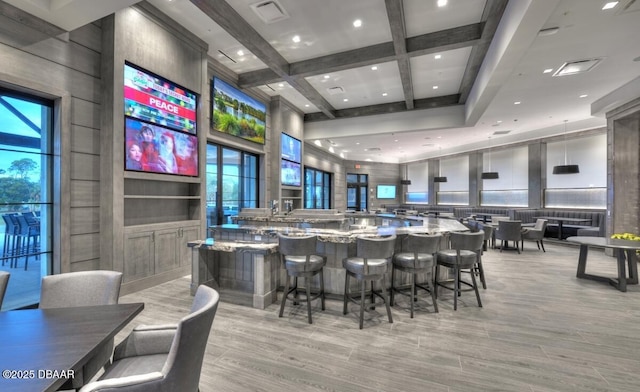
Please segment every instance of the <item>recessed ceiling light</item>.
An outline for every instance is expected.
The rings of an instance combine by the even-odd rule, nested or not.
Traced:
[[[439,54],[437,54],[433,57],[436,59],[441,59],[442,56]]]
[[[303,105],[306,107],[307,107],[311,106],[308,104]]]
[[[299,43],[301,40],[300,36],[296,35],[294,36],[293,36],[292,40],[294,41],[292,42]]]
[[[372,65],[371,70],[375,70],[374,71],[378,69],[378,67],[377,66],[373,66]]]
[[[284,84],[283,83],[279,83],[278,86],[280,87],[284,87]]]
[[[398,142],[398,139],[394,139],[394,142]]]
[[[344,154],[342,153],[341,152],[339,156],[342,158],[344,158]]]
[[[447,5],[448,1],[449,0],[438,0],[437,3],[438,7],[443,7]]]
[[[348,102],[348,98],[344,98],[343,100],[344,102]]]
[[[583,94],[578,97],[580,98],[585,98],[589,96],[587,94]]]
[[[371,162],[373,160],[369,158],[366,159],[367,162]]]
[[[389,94],[385,92],[381,94],[383,95],[381,96],[386,96]]]
[[[518,105],[522,103],[520,101],[516,101],[515,100],[514,105]]]
[[[360,19],[356,19],[355,21],[354,19],[353,26],[357,28],[362,26],[362,21]]]
[[[433,86],[433,89],[438,89],[438,88],[437,84],[436,86]]]
[[[496,123],[500,124],[501,122],[502,124],[502,120],[497,120]]]
[[[360,145],[360,142],[357,142],[356,145]]]
[[[620,1],[611,1],[613,2],[608,2],[603,6],[602,10],[606,10],[614,8],[619,2]]]
[[[334,153],[334,149],[331,145],[328,150],[330,151],[328,152]]]
[[[316,140],[315,139],[314,144],[320,147],[322,146],[322,144],[320,140]]]
[[[238,50],[237,53],[238,56],[244,56],[244,52],[242,50]]]
[[[324,79],[329,79],[330,77],[330,75],[324,75]]]
[[[554,70],[551,68],[547,68],[549,69],[545,69],[543,72],[544,74],[552,72]]]

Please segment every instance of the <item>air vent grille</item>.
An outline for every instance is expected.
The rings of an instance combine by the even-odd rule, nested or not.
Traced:
[[[342,87],[336,86],[335,87],[331,87],[327,88],[328,93],[331,95],[341,94],[344,93],[344,89]]]
[[[285,9],[275,0],[266,0],[268,1],[263,1],[253,4],[250,6],[260,19],[267,24],[273,23],[289,18],[289,16]]]

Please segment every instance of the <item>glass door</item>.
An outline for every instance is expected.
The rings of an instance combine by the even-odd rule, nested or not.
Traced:
[[[357,211],[366,211],[368,208],[368,175],[364,174],[347,174],[347,209]]]

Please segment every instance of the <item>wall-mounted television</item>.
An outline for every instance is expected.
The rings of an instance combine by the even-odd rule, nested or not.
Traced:
[[[265,144],[266,116],[266,105],[241,91],[220,79],[214,77],[211,84],[212,88],[211,108],[212,112],[212,126],[214,130],[242,138],[256,143]]]
[[[131,171],[190,176],[198,176],[198,136],[185,132],[181,132],[157,125],[126,117],[125,122],[125,169]]]
[[[376,198],[379,199],[395,199],[396,197],[396,185],[391,185],[379,184],[378,186],[377,184]]]
[[[196,119],[197,97],[195,93],[152,73],[125,61],[124,70],[124,108],[126,116],[135,118],[155,125],[159,125],[180,131],[196,134]]]
[[[302,164],[282,159],[281,162],[281,185],[300,187],[301,185],[301,165]]]
[[[285,133],[281,133],[281,158],[294,162],[301,163],[301,141]]]

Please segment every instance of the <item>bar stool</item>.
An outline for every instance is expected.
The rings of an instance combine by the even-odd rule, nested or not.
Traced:
[[[475,269],[477,264],[481,263],[481,255],[484,238],[484,231],[477,232],[450,232],[450,245],[451,249],[441,250],[437,252],[436,276],[436,290],[438,286],[454,291],[454,310],[457,310],[457,299],[460,294],[460,284],[466,285],[475,291],[476,296],[479,307],[483,307],[481,301],[475,275]],[[454,278],[446,280],[439,280],[439,266],[443,266],[454,270]],[[461,280],[461,272],[470,272],[472,283]],[[449,287],[448,283],[453,283],[453,287]]]
[[[402,251],[393,256],[390,297],[390,306],[394,306],[394,292],[406,294],[402,289],[395,287],[395,278],[396,270],[411,274],[411,287],[409,288],[410,304],[410,317],[414,318],[414,307],[415,295],[417,295],[417,288],[420,288],[430,293],[433,301],[434,311],[438,314],[438,308],[436,300],[434,287],[428,280],[422,284],[416,283],[418,273],[428,273],[432,282],[434,281],[434,266],[435,256],[439,248],[442,237],[440,234],[435,235],[417,234],[410,234],[403,239]]]
[[[326,263],[326,257],[316,255],[317,238],[315,235],[291,237],[279,234],[279,250],[282,262],[287,274],[280,310],[279,317],[283,317],[285,303],[288,298],[296,304],[300,302],[307,302],[308,321],[312,325],[311,305],[311,301],[320,298],[322,310],[325,310],[325,298],[324,289],[323,268]],[[320,281],[320,291],[312,295],[310,285],[310,279],[319,273]],[[305,287],[301,289],[298,285],[298,277],[305,277]],[[290,277],[294,277],[294,285],[290,289]],[[302,292],[305,296],[302,300],[297,296]]]
[[[385,278],[395,250],[396,235],[383,237],[358,237],[356,257],[350,257],[343,259],[343,266],[346,270],[345,279],[345,287],[343,309],[343,314],[347,315],[347,300],[360,305],[359,328],[363,329],[363,324],[365,305],[365,292],[367,280],[371,282],[371,302],[368,307],[375,309],[375,295],[382,299],[386,307],[389,323],[393,323],[391,312],[388,299],[384,294],[385,286]],[[359,302],[356,297],[351,297],[349,290],[349,280],[351,276],[361,282],[361,290]],[[374,281],[381,281],[381,286],[377,292],[374,288]]]

